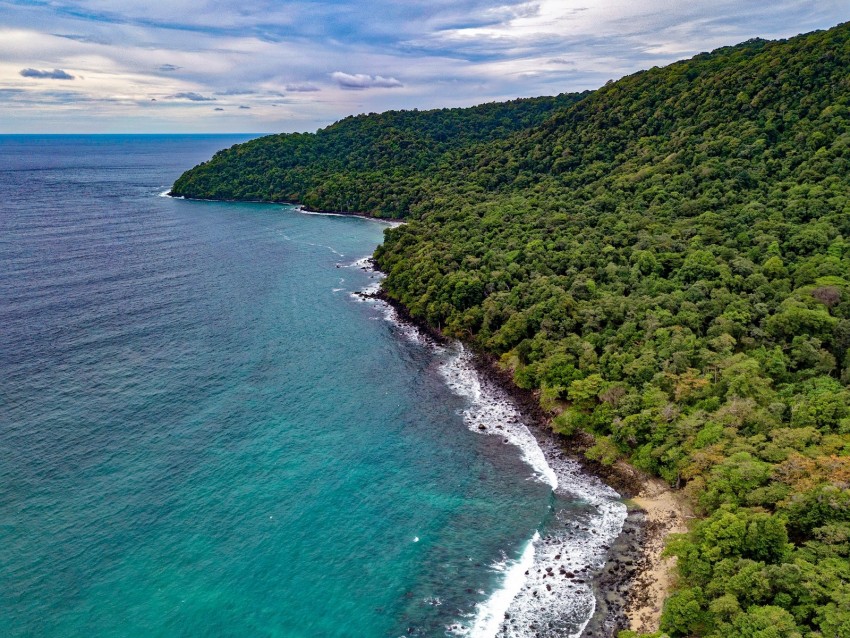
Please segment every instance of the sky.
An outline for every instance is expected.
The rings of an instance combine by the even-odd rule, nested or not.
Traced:
[[[756,37],[775,39],[830,27],[850,19],[850,0],[540,0],[528,2],[465,0],[0,0],[0,133],[196,133],[313,131],[348,115],[397,109],[467,106],[486,102],[598,88],[608,80]]]

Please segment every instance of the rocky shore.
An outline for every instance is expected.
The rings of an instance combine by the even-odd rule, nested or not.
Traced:
[[[493,358],[478,354],[474,358],[475,367],[481,377],[499,386],[514,402],[545,454],[553,460],[563,456],[578,462],[584,471],[599,478],[623,496],[629,510],[622,531],[608,549],[604,567],[591,576],[596,602],[596,610],[581,635],[596,638],[615,637],[620,630],[630,629],[640,632],[657,631],[663,603],[672,581],[673,559],[661,557],[667,534],[686,531],[687,511],[676,494],[662,482],[652,478],[623,462],[608,466],[587,459],[582,453],[594,443],[591,436],[581,433],[568,437],[554,433],[549,424],[550,416],[541,409],[537,395],[514,385],[509,374],[498,368]],[[401,321],[408,323],[438,343],[444,344],[448,341],[439,331],[411,316],[405,307],[380,290],[360,294],[365,297],[379,299],[392,306]],[[370,261],[362,267],[372,269],[375,265]]]

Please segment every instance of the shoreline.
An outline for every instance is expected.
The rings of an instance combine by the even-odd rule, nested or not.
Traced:
[[[217,202],[228,203],[242,203],[265,204],[293,206],[297,211],[308,214],[348,217],[356,217],[381,222],[392,224],[403,224],[406,220],[399,218],[389,218],[379,217],[366,213],[347,211],[333,211],[314,209],[295,201],[275,200],[224,199],[226,198],[213,199],[190,197],[179,195],[174,195],[172,190],[170,189],[160,194],[160,196],[189,201]]]
[[[520,408],[536,438],[547,442],[546,446],[576,462],[584,473],[598,479],[618,492],[627,509],[622,528],[606,553],[603,567],[594,574],[591,582],[597,606],[580,635],[595,638],[615,638],[618,632],[630,629],[639,633],[657,631],[661,605],[668,592],[666,587],[660,590],[661,601],[644,596],[641,588],[662,573],[660,555],[666,539],[654,497],[671,492],[660,480],[654,479],[620,460],[610,467],[588,459],[582,453],[594,444],[592,437],[582,432],[569,436],[560,435],[551,429],[549,416],[541,408],[534,393],[515,386],[508,373],[497,368],[494,358],[476,355],[478,373],[496,383]],[[655,490],[647,490],[651,484]],[[652,613],[657,605],[657,614]]]
[[[576,462],[584,474],[596,478],[619,493],[627,508],[626,518],[619,533],[607,550],[602,568],[596,571],[590,580],[596,603],[594,611],[578,635],[582,637],[615,637],[619,631],[630,630],[640,633],[657,632],[663,604],[671,589],[675,558],[661,556],[668,534],[687,532],[686,519],[690,518],[690,511],[679,494],[659,479],[651,477],[621,460],[609,467],[588,459],[582,453],[594,443],[592,437],[584,432],[567,437],[554,432],[549,425],[551,418],[540,406],[534,392],[517,388],[508,373],[497,368],[495,358],[472,351],[471,361],[478,375],[501,390],[515,405],[549,461],[557,460],[551,456],[562,456]],[[362,297],[382,300],[392,308],[400,321],[414,327],[437,344],[445,345],[451,342],[442,333],[410,315],[406,308],[380,289],[366,293]],[[365,265],[379,272],[370,256]]]
[[[657,479],[650,479],[640,493],[631,501],[645,513],[645,537],[643,543],[641,560],[643,568],[635,575],[634,590],[641,593],[631,599],[626,609],[630,629],[639,633],[651,633],[659,630],[659,624],[664,601],[675,581],[676,558],[672,556],[662,556],[667,537],[671,534],[688,532],[687,521],[695,516],[681,495]]]
[[[280,205],[293,206],[295,211],[306,215],[338,217],[355,217],[369,221],[381,223],[392,227],[396,227],[407,223],[402,219],[374,217],[366,214],[337,212],[318,211],[309,209],[299,204],[288,204],[278,204]]]
[[[644,570],[649,571],[650,565],[644,560],[645,542],[650,536],[647,515],[632,499],[642,492],[646,477],[623,462],[610,467],[585,458],[582,452],[593,444],[587,435],[562,436],[553,431],[549,424],[550,418],[540,406],[533,392],[517,388],[506,373],[495,367],[495,359],[475,353],[473,357],[476,373],[498,387],[517,407],[530,431],[539,444],[550,464],[555,466],[571,460],[584,475],[597,479],[619,494],[619,501],[626,505],[625,518],[617,535],[603,547],[604,553],[599,566],[586,572],[595,602],[593,610],[577,637],[614,638],[620,630],[633,629],[629,612],[632,592],[637,590],[638,579]]]
[[[660,480],[651,477],[620,460],[610,467],[588,459],[583,454],[593,443],[593,436],[580,432],[568,437],[554,432],[550,426],[552,416],[542,409],[534,392],[516,387],[509,372],[498,368],[496,358],[467,348],[469,365],[483,382],[495,388],[515,406],[518,415],[536,441],[552,473],[554,467],[570,475],[569,464],[574,463],[585,476],[597,479],[619,494],[619,499],[627,508],[619,534],[598,549],[603,549],[602,564],[588,565],[577,573],[575,582],[589,584],[594,601],[587,619],[573,637],[615,637],[619,631],[630,629],[638,633],[650,633],[658,630],[663,603],[671,588],[675,558],[661,556],[668,534],[687,531],[686,519],[692,516],[680,496]],[[440,347],[452,343],[440,331],[411,316],[407,308],[387,295],[376,281],[376,287],[354,293],[364,299],[379,299],[391,309],[397,322],[410,327]],[[379,218],[364,213],[314,210],[299,203],[286,201],[210,200],[194,200],[289,205],[302,214],[357,217],[391,225],[404,224],[404,220]],[[510,604],[529,590],[544,583],[534,581],[540,577],[525,570],[526,583],[514,593]],[[530,540],[522,560],[527,560],[528,548],[536,547],[545,552],[550,541],[536,536]],[[356,263],[360,267],[383,275],[370,255]],[[546,562],[532,565],[545,579],[546,573],[536,568],[545,566]],[[488,622],[502,624],[501,618],[487,618]],[[540,618],[523,618],[535,625]],[[505,609],[504,613],[506,623],[511,616]],[[160,195],[174,197],[170,190]],[[500,628],[497,635],[505,635]]]

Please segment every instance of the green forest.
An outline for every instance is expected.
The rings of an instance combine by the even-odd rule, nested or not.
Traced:
[[[223,151],[178,179],[173,193],[192,197],[299,202],[311,207],[408,218],[408,223],[389,230],[375,260],[387,274],[383,289],[415,317],[497,359],[519,387],[535,391],[555,430],[566,435],[582,430],[595,438],[586,456],[606,464],[622,458],[680,488],[700,515],[689,534],[671,539],[668,551],[678,557],[678,586],[663,608],[662,631],[665,635],[756,638],[850,638],[850,23],[783,41],[754,40],[625,77],[592,92],[451,110],[397,112],[348,118],[315,134],[270,136]]]
[[[172,188],[172,195],[209,199],[262,201],[299,203],[311,209],[333,212],[367,212],[376,217],[398,218],[407,216],[414,207],[424,204],[439,188],[439,182],[455,171],[457,150],[500,139],[542,123],[554,113],[575,103],[585,95],[573,93],[487,104],[465,109],[458,108],[427,111],[399,111],[349,117],[313,134],[283,134],[263,137],[219,152],[212,159],[181,176]]]

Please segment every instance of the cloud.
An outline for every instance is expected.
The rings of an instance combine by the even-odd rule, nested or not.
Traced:
[[[214,111],[224,111],[224,109],[220,107],[216,107],[215,109],[214,107]]]
[[[170,96],[168,96],[172,99],[183,99],[188,100],[194,102],[204,102],[215,101],[217,98],[202,95],[198,93],[194,92],[180,92]]]
[[[385,77],[378,75],[373,76],[365,74],[351,74],[338,71],[331,74],[332,79],[341,87],[345,89],[360,90],[370,88],[394,88],[403,87],[403,84],[395,78],[391,77]]]
[[[110,43],[106,38],[98,38],[88,35],[73,34],[53,33],[54,36],[71,40],[82,43],[106,44]]]
[[[756,36],[774,39],[847,21],[847,0],[692,0],[684,4],[661,0],[427,0],[374,0],[368,3],[351,0],[21,0],[0,0],[0,86],[27,89],[25,94],[6,93],[0,106],[0,132],[83,130],[200,131],[223,130],[232,125],[206,105],[238,112],[240,103],[253,107],[241,115],[264,131],[313,130],[350,114],[394,109],[466,106],[489,101],[598,88],[610,79]],[[62,69],[76,81],[51,81],[54,72]],[[51,87],[74,89],[65,97],[49,94]],[[20,76],[20,69],[50,76]]]
[[[305,92],[317,92],[321,90],[320,88],[314,85],[307,83],[297,83],[293,84],[286,84],[285,90],[289,92]]]
[[[258,92],[254,90],[244,89],[228,89],[223,91],[217,91],[215,95],[226,96],[234,96],[253,95]]]
[[[0,88],[0,101],[9,99],[13,99],[26,93],[23,89],[5,88]]]
[[[240,105],[238,109],[249,110],[252,108],[250,106]]]
[[[45,79],[67,80],[71,80],[75,79],[74,76],[61,69],[45,70],[41,70],[30,68],[25,68],[19,72],[21,76],[30,78]]]

